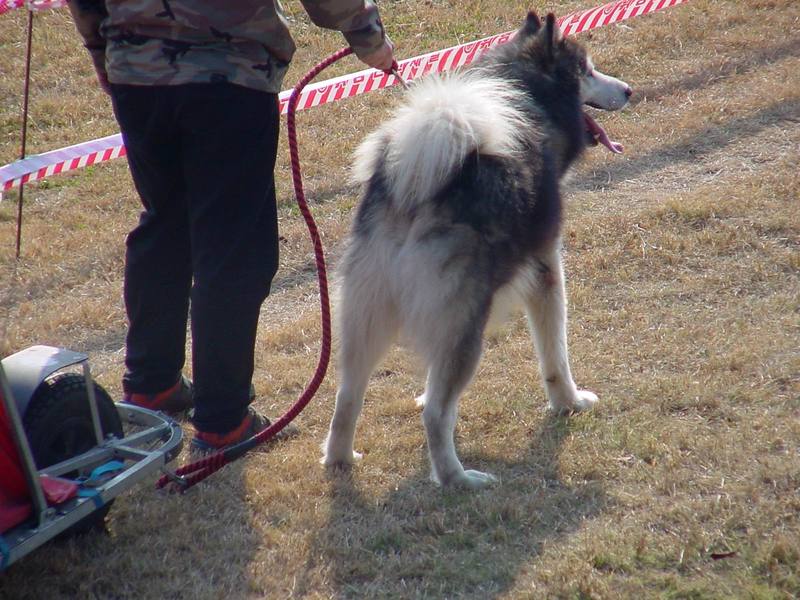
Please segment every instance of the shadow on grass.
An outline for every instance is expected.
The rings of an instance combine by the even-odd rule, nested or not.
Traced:
[[[753,113],[693,131],[690,137],[670,145],[662,146],[622,163],[615,163],[611,169],[599,169],[592,173],[578,176],[565,187],[567,193],[577,190],[591,191],[600,188],[606,190],[613,189],[617,184],[646,174],[669,165],[694,164],[705,155],[719,151],[736,142],[753,136],[762,131],[783,121],[797,122],[800,118],[800,99],[785,99],[769,105]],[[613,179],[609,179],[609,171],[613,172]]]
[[[332,473],[332,504],[328,524],[316,537],[313,555],[326,557],[336,597],[370,598],[391,597],[465,597],[488,598],[500,595],[512,588],[520,572],[540,555],[545,545],[563,538],[576,530],[582,521],[603,512],[608,502],[603,486],[593,482],[571,486],[560,479],[558,467],[561,443],[570,429],[567,420],[549,416],[533,434],[526,453],[498,461],[467,454],[462,457],[465,465],[487,470],[502,477],[502,484],[479,492],[445,491],[428,481],[426,456],[426,472],[413,475],[380,502],[367,500],[358,479],[358,467],[351,472]]]
[[[707,64],[697,71],[672,80],[663,81],[652,85],[645,85],[637,88],[631,100],[631,106],[635,106],[644,100],[653,101],[684,91],[691,91],[707,87],[726,77],[747,73],[761,66],[768,65],[788,57],[800,56],[800,38],[794,38],[760,48],[746,48],[745,52],[737,56],[727,56],[722,60]]]

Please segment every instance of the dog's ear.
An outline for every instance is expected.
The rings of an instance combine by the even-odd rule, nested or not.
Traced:
[[[544,42],[548,58],[552,60],[554,58],[556,47],[563,39],[562,33],[557,23],[555,15],[553,13],[549,13],[546,17],[544,29]]]
[[[525,21],[520,31],[521,35],[533,35],[537,33],[541,29],[542,25],[541,20],[535,11],[531,10],[528,13]]]

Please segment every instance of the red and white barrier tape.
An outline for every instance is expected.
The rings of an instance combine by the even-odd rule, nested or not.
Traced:
[[[0,167],[0,192],[59,173],[110,160],[126,154],[121,135],[115,135],[36,155]],[[561,29],[568,36],[679,5],[689,0],[617,0],[601,6],[574,13],[558,20]],[[441,72],[467,65],[485,51],[510,39],[516,32],[511,31],[405,60],[399,62],[398,72],[406,81],[434,72]],[[305,87],[298,101],[297,111],[333,102],[397,84],[395,77],[373,69],[367,69]],[[66,4],[65,0],[0,0],[0,13],[25,4],[42,8]],[[285,114],[291,90],[280,93],[281,112]]]
[[[40,154],[33,155],[1,167],[0,172],[1,191],[5,191],[23,184],[84,167],[111,160],[125,155],[125,149],[121,134],[117,134]]]
[[[0,15],[11,10],[25,7],[30,10],[37,11],[58,8],[65,6],[67,4],[67,0],[0,0]]]

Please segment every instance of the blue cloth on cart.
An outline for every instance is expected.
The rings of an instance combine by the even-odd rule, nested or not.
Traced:
[[[79,479],[80,488],[78,491],[78,496],[84,498],[91,498],[98,509],[103,507],[105,503],[100,493],[96,488],[100,486],[126,467],[123,462],[117,461],[110,461],[95,468],[87,477]]]
[[[8,565],[8,562],[10,558],[10,548],[6,542],[2,535],[0,535],[0,572],[4,571]]]

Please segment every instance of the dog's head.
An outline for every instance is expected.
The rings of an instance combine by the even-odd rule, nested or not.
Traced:
[[[539,71],[549,77],[567,92],[576,87],[581,104],[604,110],[618,110],[626,105],[632,93],[630,86],[625,82],[602,73],[596,69],[585,48],[575,41],[563,35],[552,13],[548,14],[543,22],[535,12],[530,11],[517,36],[521,54],[524,58],[535,63]],[[594,144],[601,143],[614,152],[621,152],[622,146],[610,141],[604,130],[589,114],[584,112],[584,117],[589,143]]]

